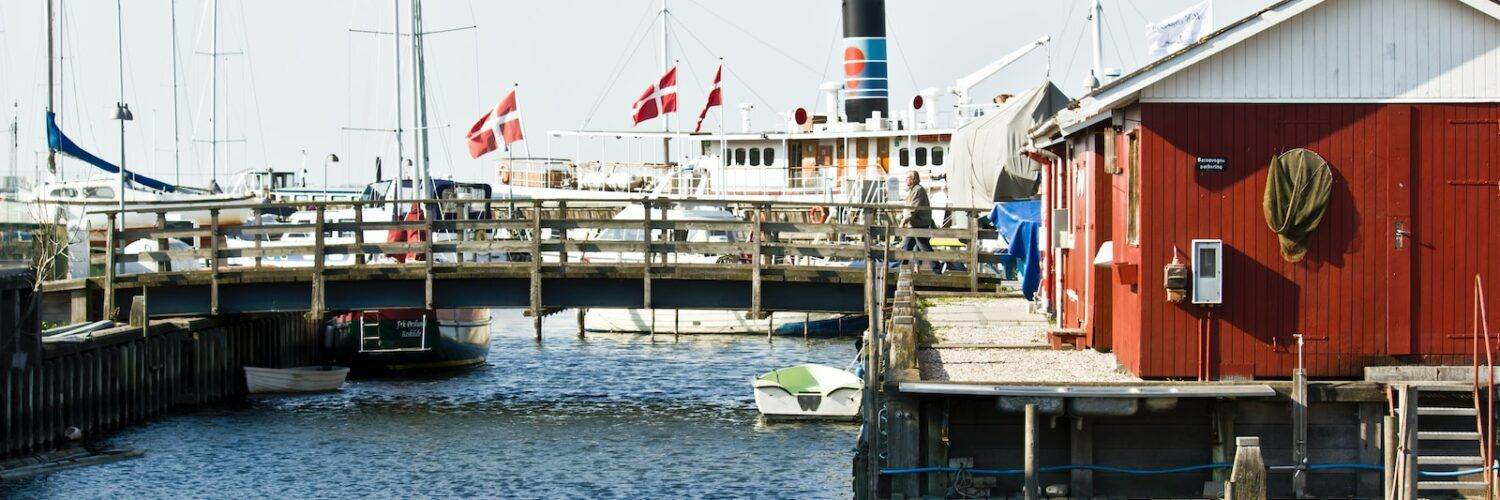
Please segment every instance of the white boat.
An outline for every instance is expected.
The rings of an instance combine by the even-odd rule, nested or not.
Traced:
[[[308,366],[279,369],[244,366],[248,392],[253,394],[274,393],[324,392],[338,390],[344,382],[349,371],[347,367],[329,366]]]
[[[769,372],[752,380],[757,408],[768,419],[804,419],[853,420],[858,414],[861,406],[863,383],[858,377],[846,371],[820,364],[802,364]]]
[[[768,330],[775,335],[800,336],[833,336],[857,334],[866,328],[866,319],[861,315],[830,313],[773,313],[766,319],[750,319],[747,312],[734,310],[692,310],[590,309],[585,316],[585,330],[596,332],[629,333],[654,331],[665,334],[765,334]]]

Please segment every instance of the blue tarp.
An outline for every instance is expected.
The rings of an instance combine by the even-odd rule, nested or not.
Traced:
[[[1021,201],[996,203],[989,216],[999,234],[1006,238],[1008,245],[1007,254],[1016,259],[1022,286],[1022,293],[1028,300],[1032,300],[1040,283],[1040,272],[1038,232],[1041,226],[1041,200]]]
[[[51,150],[70,156],[112,174],[118,173],[120,168],[84,150],[69,138],[56,126],[55,113],[48,112],[46,116],[46,125],[48,137],[48,145]],[[125,174],[128,181],[141,186],[160,191],[172,192],[177,190],[176,186],[126,170]]]

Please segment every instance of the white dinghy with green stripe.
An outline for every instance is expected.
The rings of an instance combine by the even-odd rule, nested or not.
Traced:
[[[818,364],[802,364],[769,372],[752,380],[758,410],[769,419],[804,419],[853,420],[860,410],[863,384],[861,380],[849,372],[832,367]]]

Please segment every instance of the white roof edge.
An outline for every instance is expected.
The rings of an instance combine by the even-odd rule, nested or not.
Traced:
[[[570,130],[548,130],[547,135],[555,137],[566,136],[616,138],[678,138],[702,140],[765,140],[830,139],[848,137],[852,138],[948,135],[956,133],[955,128],[935,128],[933,129],[861,131],[824,131],[791,133],[776,131],[741,133],[704,133],[645,131]]]
[[[1129,75],[1127,80],[1117,81],[1094,94],[1080,98],[1079,119],[1073,122],[1092,121],[1094,115],[1114,109],[1122,104],[1136,100],[1142,90],[1180,71],[1281,23],[1325,2],[1327,0],[1290,0],[1252,15],[1255,19],[1248,19],[1180,53],[1171,55],[1158,66]],[[1496,19],[1500,21],[1500,5],[1493,0],[1457,0]],[[1080,129],[1070,124],[1064,124],[1064,136],[1068,135]]]
[[[1127,76],[1128,80],[1119,81],[1102,89],[1093,95],[1084,97],[1080,102],[1080,120],[1090,120],[1099,113],[1111,110],[1124,103],[1134,100],[1142,90],[1186,68],[1223,51],[1282,22],[1325,2],[1327,0],[1293,0],[1252,15],[1255,19],[1249,19],[1181,52],[1170,56],[1155,67]],[[1065,135],[1078,130],[1069,124],[1064,126]]]

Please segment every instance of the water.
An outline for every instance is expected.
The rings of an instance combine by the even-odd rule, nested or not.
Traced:
[[[747,380],[761,372],[806,361],[844,367],[855,354],[852,341],[741,337],[658,336],[654,344],[644,335],[593,335],[578,341],[571,312],[548,319],[544,343],[533,343],[529,320],[515,311],[497,311],[489,364],[480,369],[446,377],[411,380],[351,380],[341,392],[323,395],[256,397],[237,407],[207,409],[170,417],[115,435],[109,444],[145,452],[144,458],[63,472],[6,486],[10,498],[180,498],[184,497],[371,498],[451,497],[642,498],[845,498],[851,496],[850,462],[858,428],[852,424],[761,424]]]

